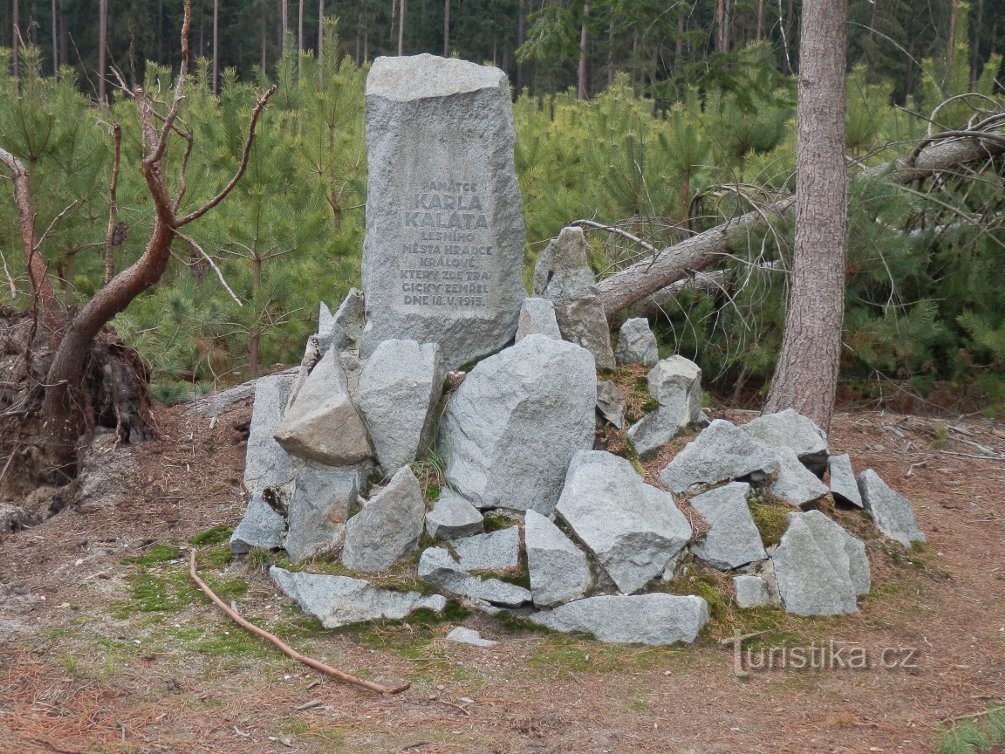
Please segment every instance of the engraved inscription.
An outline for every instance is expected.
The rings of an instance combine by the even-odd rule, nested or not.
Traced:
[[[495,285],[494,251],[489,232],[488,211],[476,182],[451,178],[447,180],[421,182],[419,191],[413,195],[403,214],[404,241],[398,260],[398,303],[408,308],[431,308],[477,310],[487,308]]]

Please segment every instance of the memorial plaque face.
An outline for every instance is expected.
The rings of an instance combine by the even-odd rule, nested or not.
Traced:
[[[367,324],[363,337],[363,355],[369,355],[380,341],[393,338],[440,343],[448,369],[500,350],[514,336],[524,291],[522,280],[524,234],[521,202],[513,164],[514,135],[508,85],[501,70],[456,60],[423,55],[409,58],[378,58],[369,74],[366,89],[366,130],[369,177],[363,271]]]

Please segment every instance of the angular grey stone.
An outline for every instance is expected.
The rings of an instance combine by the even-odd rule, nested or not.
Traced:
[[[773,495],[794,506],[802,507],[826,495],[829,490],[817,476],[802,463],[793,449],[786,445],[779,445],[773,448],[779,459],[780,468],[777,476],[770,486],[769,490]]]
[[[552,511],[561,491],[568,465],[576,450],[593,446],[595,421],[596,378],[592,356],[579,346],[538,335],[529,335],[512,347],[480,362],[466,377],[448,403],[440,429],[440,448],[449,484],[479,507],[505,507],[521,510],[531,508],[547,515]]]
[[[425,517],[425,527],[429,536],[435,539],[450,539],[467,536],[481,532],[483,527],[483,515],[468,501],[461,496],[449,489],[442,489],[439,498]]]
[[[273,509],[264,499],[261,492],[254,492],[246,509],[243,518],[232,534],[230,541],[230,549],[233,554],[245,554],[255,547],[269,550],[278,549],[281,545],[281,538],[286,526],[286,518]]]
[[[525,515],[525,542],[532,596],[536,607],[545,607],[582,598],[591,586],[593,581],[587,556],[548,518],[529,509]]]
[[[857,612],[857,596],[869,590],[869,568],[863,544],[818,510],[804,513],[788,513],[789,526],[771,557],[778,589],[784,609],[788,612],[803,615],[833,615]]]
[[[372,498],[346,525],[345,539],[342,554],[342,562],[347,568],[365,572],[376,572],[389,569],[397,560],[415,548],[423,527],[425,507],[419,482],[409,467],[403,467],[392,478],[386,487]]]
[[[520,542],[519,527],[514,526],[495,531],[452,540],[449,544],[457,555],[459,568],[465,571],[502,571],[519,566]]]
[[[622,391],[614,382],[606,380],[599,380],[597,384],[597,410],[605,420],[618,429],[623,429],[625,421],[625,397]]]
[[[365,320],[363,293],[355,288],[351,288],[333,316],[324,302],[320,303],[318,337],[322,354],[331,349],[342,351],[359,343]]]
[[[333,550],[341,544],[349,509],[356,502],[361,486],[365,481],[369,468],[366,464],[355,467],[328,467],[308,461],[301,461],[289,504],[287,532],[282,545],[294,563],[324,551]]]
[[[622,593],[632,593],[662,572],[668,560],[686,545],[692,534],[690,525],[670,494],[645,483],[628,461],[604,451],[583,451],[577,453],[571,462],[563,491],[555,510],[594,555]]]
[[[418,573],[419,577],[432,584],[459,596],[509,607],[517,607],[531,601],[531,592],[521,587],[493,578],[480,578],[466,573],[444,548],[432,547],[423,551],[418,564]]]
[[[854,505],[860,508],[865,507],[853,471],[849,454],[833,455],[828,457],[829,481],[830,491],[836,500]]]
[[[461,626],[456,627],[445,636],[446,640],[478,647],[485,648],[496,646],[499,642],[482,638],[479,632],[475,630]]]
[[[674,492],[682,492],[696,484],[708,484],[749,477],[753,481],[761,481],[779,469],[780,463],[774,451],[754,440],[746,433],[726,420],[714,420],[695,440],[685,446],[660,474],[661,482]]]
[[[759,576],[750,574],[741,574],[732,578],[738,607],[745,609],[760,607],[771,603],[771,598],[766,581]]]
[[[791,408],[783,411],[758,417],[742,427],[751,437],[770,447],[786,446],[795,451],[801,461],[813,471],[822,473],[826,466],[827,455],[827,440],[825,432],[811,420],[799,414]]]
[[[368,75],[365,89],[368,180],[362,271],[367,317],[362,350],[368,356],[383,339],[405,338],[441,344],[445,367],[450,370],[498,350],[514,337],[524,291],[522,280],[524,232],[520,193],[513,162],[515,140],[510,92],[506,76],[501,70],[456,59],[421,55],[376,59]]]
[[[366,431],[350,397],[346,375],[338,359],[338,352],[330,349],[307,377],[275,433],[275,439],[288,453],[333,466],[356,464],[368,458],[371,450]]]
[[[546,298],[529,297],[524,300],[520,311],[515,339],[517,341],[531,334],[538,334],[557,339],[561,339],[561,334],[556,317],[553,303]]]
[[[702,390],[701,385],[701,369],[693,362],[677,354],[657,363],[647,375],[648,392],[657,400],[658,407],[629,429],[628,436],[642,459],[649,459],[657,449],[671,440],[684,428],[701,421]]]
[[[292,461],[289,455],[275,440],[273,436],[281,423],[287,402],[295,380],[295,375],[272,375],[258,379],[255,384],[255,394],[246,453],[244,476],[244,487],[251,494],[290,483],[293,477]]]
[[[529,616],[530,620],[553,630],[567,632],[577,631],[592,634],[597,640],[614,643],[635,643],[651,645],[664,645],[679,642],[692,643],[709,619],[708,606],[704,599],[693,595],[644,594],[631,596],[608,595],[592,597],[561,605],[551,610],[534,613]]]
[[[22,507],[7,503],[0,503],[0,536],[9,533],[17,531],[33,523],[33,517],[26,511]]]
[[[439,346],[435,343],[420,344],[414,341],[391,339],[380,343],[365,363],[358,383],[357,404],[367,426],[377,459],[386,474],[394,474],[398,469],[414,460],[428,447],[445,376]]]
[[[858,476],[858,485],[865,508],[871,515],[877,527],[886,537],[896,540],[906,547],[910,547],[912,542],[926,542],[926,537],[917,524],[912,506],[908,499],[888,486],[873,469],[867,469]]]
[[[701,514],[710,527],[705,537],[691,548],[694,555],[718,570],[731,570],[755,561],[766,559],[767,555],[747,503],[750,486],[745,483],[733,482],[691,498],[690,505]]]
[[[630,318],[624,322],[620,329],[617,347],[615,351],[615,357],[618,365],[639,364],[646,366],[655,366],[659,359],[657,341],[646,318]]]
[[[587,244],[581,228],[568,227],[562,229],[558,238],[552,240],[538,258],[535,268],[534,284],[535,294],[552,300],[562,337],[587,349],[594,355],[597,369],[613,369],[616,364],[611,344],[609,327],[587,257]]]
[[[350,624],[382,619],[399,620],[420,607],[441,613],[447,602],[442,595],[423,596],[416,592],[403,592],[381,589],[364,580],[343,576],[302,572],[291,572],[273,565],[270,569],[270,576],[283,593],[295,600],[305,612],[317,618],[325,628],[336,628]]]

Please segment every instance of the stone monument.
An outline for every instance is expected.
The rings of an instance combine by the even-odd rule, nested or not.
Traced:
[[[377,58],[367,78],[365,130],[369,172],[362,274],[367,320],[362,347],[363,357],[369,356],[383,340],[400,339],[440,343],[445,368],[452,369],[499,350],[513,339],[525,291],[522,282],[524,235],[521,200],[513,162],[515,137],[507,76],[497,68],[424,54],[413,57]]]

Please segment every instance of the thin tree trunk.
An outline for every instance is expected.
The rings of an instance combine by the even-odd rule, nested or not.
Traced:
[[[320,65],[323,59],[324,25],[324,0],[319,0],[318,11],[318,26],[317,49],[317,59],[320,70]]]
[[[304,0],[299,0],[298,7],[298,22],[297,39],[298,61],[298,81],[302,75],[302,59],[301,55],[304,51]]]
[[[765,4],[765,0],[756,0],[756,40],[761,41],[764,37]]]
[[[98,99],[101,104],[106,104],[106,89],[105,85],[106,69],[107,23],[107,0],[99,0],[99,38],[98,61]]]
[[[450,12],[451,0],[444,0],[443,34],[443,57],[449,57],[450,26]]]
[[[219,40],[218,33],[218,12],[219,0],[213,0],[212,52],[212,90],[215,95],[219,93],[219,79],[218,75],[219,57],[219,51],[218,44]]]
[[[954,62],[956,24],[957,22],[957,12],[958,10],[956,0],[949,0],[949,18],[948,31],[946,43],[946,63],[945,84],[947,85],[951,82],[952,70]]]
[[[525,21],[524,0],[518,0],[518,7],[517,30],[517,47],[523,46],[525,34]],[[516,67],[516,91],[518,95],[522,92],[524,85],[525,71],[524,64],[518,57]]]
[[[796,176],[796,224],[793,263],[782,347],[764,411],[771,413],[790,407],[814,421],[826,431],[829,427],[837,388],[844,304],[845,258],[847,243],[847,168],[845,158],[845,79],[847,0],[804,0],[801,30],[797,111]]]
[[[400,15],[398,27],[398,31],[397,52],[398,56],[403,56],[404,48],[404,32],[406,16],[406,10],[407,0],[399,0],[399,9]]]
[[[281,42],[281,54],[285,56],[288,30],[288,0],[280,0],[281,14],[280,25],[281,23],[281,33],[282,37]]]
[[[263,74],[266,74],[267,68],[267,32],[265,14],[263,13],[260,20],[261,45],[260,56],[260,64]]]
[[[117,187],[120,169],[121,153],[121,138],[122,130],[119,123],[114,123],[113,128],[113,158],[112,173],[109,191],[109,208],[105,244],[105,270],[104,285],[110,284],[115,274],[114,249],[118,222],[117,211]]]
[[[588,99],[587,88],[588,30],[587,25],[590,9],[589,2],[585,2],[583,8],[583,17],[581,27],[580,42],[579,46],[580,52],[578,68],[578,99],[583,100]]]
[[[19,79],[20,62],[19,57],[20,34],[19,23],[19,0],[12,0],[12,51],[13,73],[15,79]]]
[[[58,42],[57,25],[58,18],[56,0],[51,0],[51,14],[52,26],[51,30],[52,48],[52,54],[53,74],[57,73],[59,69]]]

